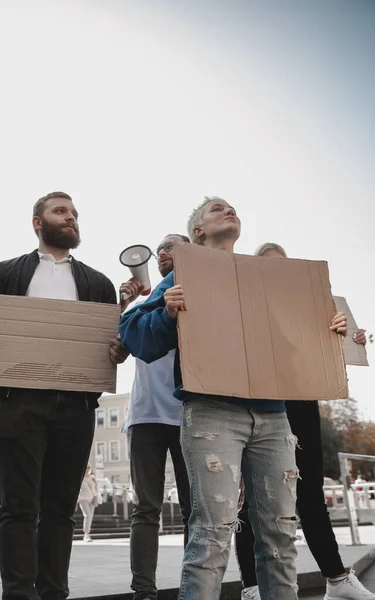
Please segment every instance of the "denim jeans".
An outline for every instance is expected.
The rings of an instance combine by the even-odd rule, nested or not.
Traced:
[[[245,407],[218,399],[203,397],[184,405],[183,421],[181,433],[182,447],[188,472],[191,490],[191,515],[189,521],[189,538],[183,561],[179,600],[219,600],[222,580],[228,563],[232,533],[241,525],[237,518],[237,508],[241,470],[243,475],[247,499],[250,507],[250,516],[255,535],[255,551],[258,581],[262,600],[297,600],[297,577],[295,565],[296,551],[294,543],[297,526],[295,514],[297,471],[295,457],[296,437],[292,434],[285,412],[251,412]]]
[[[297,484],[297,510],[308,547],[313,555],[324,577],[337,577],[345,572],[325,501],[323,486],[324,475],[320,417],[318,402],[314,401],[286,401],[288,419],[293,433],[298,437],[298,447],[296,451],[296,459],[301,477]],[[242,529],[236,533],[236,547],[239,566],[244,587],[249,587],[257,584],[253,553],[254,536],[248,516],[248,507],[246,501],[238,515],[242,523]]]
[[[89,456],[94,431],[96,402],[90,403],[84,393],[46,390],[10,389],[0,388],[0,565],[4,600],[64,600],[68,595],[68,574],[74,527],[73,517],[80,488]]]

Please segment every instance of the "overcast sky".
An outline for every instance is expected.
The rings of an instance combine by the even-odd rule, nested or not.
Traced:
[[[117,287],[129,274],[118,262],[119,251],[133,243],[145,243],[154,249],[167,232],[185,232],[188,215],[205,195],[219,194],[235,206],[242,221],[242,235],[236,251],[250,254],[261,243],[272,240],[283,245],[291,257],[328,260],[334,294],[345,296],[359,325],[375,334],[374,298],[375,218],[374,198],[375,102],[374,60],[375,54],[375,2],[369,0],[92,0],[0,0],[1,105],[0,144],[3,230],[0,240],[1,260],[32,250],[37,242],[31,227],[31,207],[38,197],[58,188],[71,194],[79,211],[82,243],[75,256],[107,274]],[[375,419],[375,345],[368,348],[371,368],[349,368],[350,390],[366,417]],[[119,392],[131,391],[133,360],[119,368]],[[154,285],[159,281],[154,260],[150,270]]]

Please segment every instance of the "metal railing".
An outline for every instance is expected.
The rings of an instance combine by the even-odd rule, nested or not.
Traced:
[[[341,477],[342,484],[325,485],[324,490],[332,491],[332,508],[346,508],[348,517],[351,535],[352,545],[361,545],[358,524],[358,511],[362,509],[373,510],[375,519],[375,509],[371,504],[369,490],[374,490],[375,483],[365,483],[351,484],[350,461],[353,460],[375,462],[375,456],[344,453],[338,453]],[[103,499],[106,502],[108,494],[112,496],[113,508],[113,516],[118,516],[118,504],[123,504],[123,513],[125,521],[129,519],[129,504],[134,500],[134,492],[127,484],[111,483],[111,489],[104,490]],[[170,505],[172,531],[174,527],[175,508],[173,501],[165,499],[164,502]],[[160,527],[160,531],[163,532],[163,519],[161,514]]]
[[[113,516],[118,516],[118,504],[121,503],[123,504],[123,514],[124,520],[129,520],[129,503],[133,502],[134,493],[129,487],[123,484],[113,483],[113,495],[112,499],[113,505]]]
[[[344,501],[347,508],[351,535],[352,545],[361,545],[358,524],[358,518],[357,511],[359,507],[359,500],[357,496],[357,488],[359,487],[363,488],[368,487],[366,483],[356,484],[351,484],[350,461],[353,460],[375,462],[375,456],[371,455],[364,455],[344,453],[338,453],[340,467],[341,479],[343,482],[343,487]],[[368,493],[364,495],[368,497]]]
[[[354,499],[357,510],[360,509],[372,509],[375,508],[371,505],[370,498],[371,493],[375,495],[375,482],[363,482],[365,483],[351,484],[351,488],[354,493]],[[341,508],[346,509],[344,499],[344,484],[325,484],[323,488],[325,493],[326,499],[327,501],[327,491],[332,492],[331,504],[327,504],[329,508]]]
[[[133,502],[134,498],[134,491],[129,486],[129,485],[117,483],[111,483],[110,487],[105,485],[102,492],[103,500],[105,503],[110,496],[113,506],[113,511],[112,516],[115,517],[119,516],[118,511],[118,505],[123,504],[123,516],[124,520],[129,520],[129,504]],[[168,504],[170,508],[170,519],[172,531],[174,531],[175,521],[175,503],[165,497],[163,504]],[[159,531],[163,533],[163,511],[161,511]],[[167,493],[167,487],[165,491]]]

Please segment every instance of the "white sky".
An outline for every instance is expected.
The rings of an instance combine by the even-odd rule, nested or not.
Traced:
[[[72,195],[80,215],[82,243],[75,256],[107,274],[117,287],[129,274],[118,262],[119,251],[133,243],[145,243],[154,249],[166,233],[185,232],[188,215],[205,195],[220,194],[236,207],[242,222],[242,235],[236,251],[250,254],[263,241],[282,243],[291,257],[323,259],[329,262],[333,292],[346,297],[359,325],[375,334],[374,300],[375,214],[374,202],[375,92],[373,61],[375,54],[375,4],[370,0],[212,0],[113,0],[85,2],[81,0],[1,0],[0,9],[1,92],[0,97],[0,146],[3,231],[0,241],[1,260],[30,251],[37,245],[31,226],[31,207],[38,197],[59,188]],[[350,389],[365,416],[375,419],[375,364],[368,368],[349,368]],[[130,391],[133,368],[132,360],[119,369],[119,392]],[[155,285],[159,280],[154,260],[150,272]],[[368,348],[370,362],[375,362],[375,345]]]

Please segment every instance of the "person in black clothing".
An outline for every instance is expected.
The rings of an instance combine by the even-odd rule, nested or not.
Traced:
[[[74,526],[73,517],[93,438],[96,409],[99,393],[70,392],[55,390],[41,390],[0,387],[0,565],[4,600],[62,600],[68,596],[68,573]],[[98,302],[117,304],[116,293],[113,285],[107,277],[70,256],[70,249],[79,246],[78,215],[70,196],[62,192],[54,192],[36,201],[33,214],[33,226],[39,241],[39,249],[14,259],[0,262],[0,294]],[[117,364],[123,362],[128,355],[116,338],[109,346],[110,359]]]
[[[347,575],[341,559],[325,501],[323,487],[324,477],[319,406],[317,401],[286,401],[287,415],[293,433],[298,439],[298,445],[296,449],[296,460],[299,470],[300,478],[297,483],[297,510],[308,546],[327,582],[327,592],[324,600],[338,599],[349,600],[375,600],[375,595],[365,589],[353,573]],[[248,515],[249,508],[246,498],[238,514],[242,526],[237,530],[235,538],[236,552],[242,581],[245,588],[242,593],[242,600],[261,600],[257,584],[254,553],[252,550],[254,545],[254,537]],[[254,254],[260,256],[278,258],[287,258],[285,250],[277,244],[268,243],[261,246]],[[359,329],[354,339],[356,343],[366,344],[366,337],[364,331]]]

